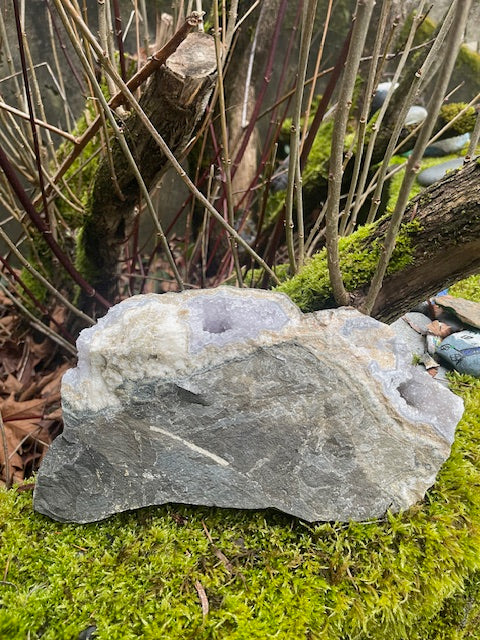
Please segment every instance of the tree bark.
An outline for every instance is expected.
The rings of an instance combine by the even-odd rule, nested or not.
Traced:
[[[111,149],[115,177],[112,176],[108,159],[104,159],[98,169],[92,192],[86,221],[79,238],[78,257],[79,266],[97,291],[111,301],[115,297],[119,262],[123,245],[128,237],[134,218],[134,207],[138,203],[140,191],[138,183],[118,141],[114,139]],[[148,117],[175,155],[181,154],[192,136],[196,125],[204,110],[214,84],[216,69],[214,40],[206,34],[196,32],[189,35],[177,50],[159,70],[155,72],[140,100],[140,104]],[[168,166],[167,159],[146,130],[137,115],[133,114],[125,121],[124,134],[147,188],[152,188],[161,174]]]
[[[416,219],[415,229],[403,236],[409,246],[405,254],[409,264],[387,275],[372,311],[372,316],[384,322],[391,322],[413,308],[418,302],[428,299],[439,291],[468,276],[480,272],[480,163],[478,158],[458,171],[447,175],[444,179],[426,189],[410,202],[403,215],[403,225]],[[345,264],[344,276],[353,276],[356,285],[348,287],[352,305],[361,309],[367,294],[370,276],[375,266],[372,255],[378,255],[378,243],[383,241],[390,217],[385,217],[374,224],[367,237],[363,228],[350,236],[351,242],[346,244],[340,253],[340,262]],[[326,253],[323,249],[294,276],[280,285],[279,290],[284,292],[305,311],[310,311],[337,307],[328,280]]]
[[[412,263],[401,270],[386,277],[379,295],[372,311],[372,316],[384,321],[393,321],[420,301],[424,300],[461,279],[480,271],[480,165],[477,158],[459,171],[446,176],[443,180],[431,186],[414,199],[405,212],[403,218],[406,223],[415,217],[422,228],[414,237],[415,247]],[[374,242],[376,238],[383,237],[388,220],[380,221],[369,241]],[[355,306],[361,306],[366,293],[364,289],[356,293],[354,300]]]

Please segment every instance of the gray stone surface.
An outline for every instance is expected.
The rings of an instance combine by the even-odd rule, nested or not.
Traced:
[[[427,326],[431,323],[431,319],[427,315],[417,312],[409,312],[390,325],[397,335],[405,344],[411,357],[411,363],[417,358],[425,365],[423,361],[424,356],[429,354],[426,341],[428,330]],[[448,388],[448,380],[446,376],[447,369],[437,362],[438,368],[435,376],[432,376],[435,381],[440,383]]]
[[[443,156],[460,152],[468,143],[470,139],[470,134],[468,131],[467,133],[444,139],[437,141],[431,145],[427,146],[423,156]]]
[[[459,157],[428,168],[419,173],[417,180],[420,185],[424,186],[428,186],[444,178],[448,172],[458,169],[463,166],[464,158]]]
[[[388,509],[403,510],[422,498],[448,454],[463,407],[462,400],[410,364],[411,354],[390,328],[348,307],[303,315],[285,295],[268,292],[223,288],[205,291],[134,297],[113,308],[96,326],[83,331],[78,341],[79,363],[63,377],[62,394],[65,423],[64,433],[55,440],[39,470],[34,495],[34,509],[60,521],[91,522],[120,511],[169,502],[252,509],[271,507],[310,521],[381,518]]]
[[[449,295],[445,295],[443,296],[438,296],[433,299],[436,304],[442,307],[452,314],[461,321],[480,330],[480,303]]]

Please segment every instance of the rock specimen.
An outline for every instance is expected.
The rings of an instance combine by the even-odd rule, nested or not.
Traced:
[[[444,308],[464,323],[476,328],[480,330],[480,303],[449,295],[436,296],[433,300],[436,304]]]
[[[457,423],[463,412],[462,400],[410,364],[411,355],[389,327],[348,307],[304,315],[284,294],[256,290],[218,289],[133,297],[112,308],[95,326],[80,333],[78,367],[65,373],[62,389],[65,429],[51,447],[39,471],[34,496],[35,510],[62,521],[91,522],[124,510],[168,502],[254,509],[272,507],[310,521],[380,518],[387,510],[405,509],[423,497],[449,453]]]
[[[465,330],[464,331],[456,332],[445,338],[437,348],[436,353],[459,372],[471,375],[476,377],[480,377],[480,331]]]
[[[424,170],[418,174],[417,179],[418,183],[423,186],[428,186],[444,178],[448,172],[458,169],[463,166],[464,160],[463,156],[458,158],[455,158],[440,164],[435,165]]]
[[[469,132],[449,138],[439,140],[425,148],[424,156],[443,156],[461,152],[470,139],[470,133]]]

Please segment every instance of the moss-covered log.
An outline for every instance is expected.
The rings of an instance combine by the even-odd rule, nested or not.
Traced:
[[[82,272],[97,290],[108,299],[113,300],[117,279],[117,272],[122,245],[128,236],[134,217],[134,208],[139,199],[140,189],[132,169],[121,148],[117,139],[112,142],[111,154],[113,159],[114,178],[107,158],[99,166],[92,192],[86,221],[80,233],[78,247],[78,264]],[[203,33],[191,33],[162,68],[154,73],[140,101],[143,110],[175,155],[181,153],[192,136],[195,126],[203,112],[212,89],[216,71],[215,51],[213,38]],[[167,158],[147,131],[137,115],[133,114],[125,122],[124,135],[147,188],[152,187],[163,169],[167,167]]]
[[[459,171],[449,174],[441,181],[431,186],[411,201],[404,214],[404,220],[390,267],[373,311],[373,316],[384,321],[392,321],[416,304],[457,281],[480,270],[480,165],[478,161],[470,163]],[[347,288],[352,294],[352,304],[361,307],[379,255],[386,227],[389,221],[388,216],[371,226],[362,228],[351,236],[341,240],[341,266]],[[323,249],[295,276],[281,285],[280,289],[286,293],[305,310],[323,309],[335,306],[328,278],[326,254]]]

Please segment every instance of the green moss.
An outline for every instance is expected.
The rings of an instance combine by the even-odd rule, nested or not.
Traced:
[[[468,89],[467,94],[473,96],[480,92],[480,55],[476,52],[466,45],[461,45],[455,64],[452,83],[457,84],[462,80]],[[413,44],[418,45],[429,40],[434,36],[436,29],[436,25],[431,19],[427,17],[420,24],[416,32]],[[398,48],[402,49],[405,42],[412,23],[412,15],[410,15],[402,28],[398,41],[399,45]],[[458,130],[458,133],[464,133],[472,129]]]
[[[279,286],[278,290],[287,294],[304,311],[312,311],[334,305],[328,271],[326,249],[322,249],[294,276]],[[340,264],[346,289],[352,291],[369,283],[375,269],[380,255],[381,243],[377,240],[373,243],[367,242],[374,225],[366,225],[348,237],[341,238],[339,242],[340,256]],[[404,224],[401,228],[387,273],[392,273],[403,268],[411,262],[414,248],[414,236],[419,232],[421,228],[417,220]]]
[[[454,132],[454,135],[458,135],[473,131],[476,119],[476,113],[475,108],[471,105],[467,110],[458,120],[453,123],[452,128]],[[466,103],[450,103],[442,106],[440,110],[440,118],[444,120],[447,123],[451,121],[460,111],[466,107]]]
[[[307,189],[309,182],[315,183],[324,180],[328,179],[328,164],[330,157],[332,133],[333,131],[333,119],[321,125],[313,143],[307,162],[303,175],[303,181]]]
[[[464,397],[467,411],[458,428],[452,453],[424,501],[406,512],[369,523],[308,525],[278,513],[238,511],[178,506],[151,508],[116,516],[107,521],[88,525],[58,524],[33,512],[30,493],[0,490],[0,564],[3,580],[0,585],[0,637],[10,640],[53,640],[77,638],[81,631],[92,624],[98,628],[98,640],[116,640],[172,638],[263,640],[267,638],[351,640],[437,640],[444,637],[464,638],[458,616],[449,618],[459,631],[457,636],[426,635],[457,598],[461,604],[464,586],[467,596],[480,566],[480,391],[480,381],[463,376],[454,376],[454,389]],[[210,604],[209,614],[203,618],[195,582],[202,584]],[[203,526],[207,527],[215,546],[210,545]]]
[[[472,89],[472,95],[476,92],[480,91],[480,55],[469,47],[463,44],[460,49],[455,68],[455,72],[460,78],[468,80],[469,85]]]
[[[35,231],[32,236],[35,247],[35,251],[31,251],[30,256],[30,263],[36,270],[48,277],[53,284],[56,284],[54,261],[51,251],[40,232]],[[24,267],[22,267],[20,278],[39,302],[43,303],[47,302],[48,292],[45,286]],[[38,309],[28,296],[24,304],[34,313],[38,313]]]
[[[91,260],[86,257],[85,252],[85,243],[83,239],[84,228],[81,228],[77,234],[75,267],[88,282],[96,282],[98,279],[98,272],[95,270]]]
[[[86,209],[93,181],[98,165],[100,156],[97,152],[99,147],[99,137],[95,136],[85,147],[80,155],[66,172],[63,181],[68,182],[70,190]],[[33,234],[35,250],[31,252],[29,257],[31,264],[54,284],[72,286],[69,277],[65,282],[65,275],[62,271],[63,282],[59,282],[59,272],[50,249],[39,232]],[[66,224],[71,231],[80,228],[84,221],[84,212],[71,207],[64,199],[58,196],[55,200],[55,206],[58,214],[62,220],[62,225]],[[22,279],[39,301],[46,302],[48,297],[48,290],[24,268],[21,273]],[[79,137],[84,133],[95,116],[94,107],[90,104],[77,122],[73,135]],[[59,147],[57,153],[57,159],[59,166],[72,150],[72,143],[64,142]],[[67,200],[72,198],[65,186],[61,191]],[[65,233],[63,239],[73,245],[73,239]],[[26,303],[33,312],[37,311],[33,304]],[[72,245],[66,251],[73,251]],[[77,260],[78,264],[82,264],[81,258]],[[55,172],[53,165],[50,169]]]
[[[452,295],[460,297],[465,297],[473,301],[480,303],[480,274],[478,275],[474,275],[450,287],[449,291]]]
[[[64,180],[69,184],[70,189],[82,204],[86,208],[100,158],[99,149],[100,139],[98,135],[92,138],[87,144],[78,158],[74,161],[65,174]],[[80,227],[83,222],[83,213],[71,208],[62,198],[56,198],[56,205],[60,214],[68,225],[74,229]],[[96,115],[92,104],[87,102],[87,108],[77,121],[73,134],[77,139],[86,131],[89,125],[94,119]],[[71,143],[65,142],[58,148],[57,159],[60,164],[72,151]],[[64,197],[69,198],[67,190],[63,188]]]

